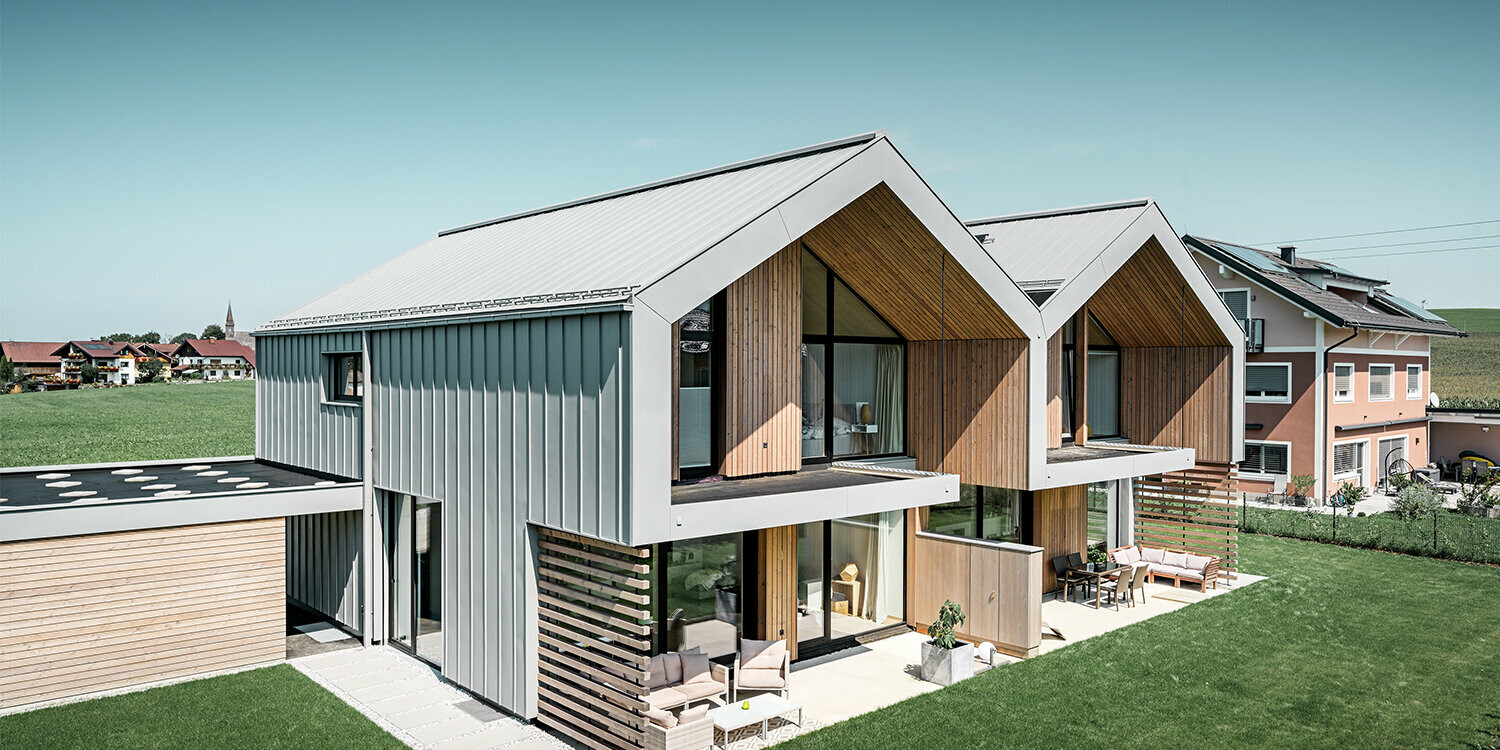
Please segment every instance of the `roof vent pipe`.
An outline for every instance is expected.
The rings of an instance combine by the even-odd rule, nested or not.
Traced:
[[[1295,253],[1296,249],[1296,245],[1286,245],[1278,247],[1282,261],[1288,264],[1294,264],[1296,257]]]

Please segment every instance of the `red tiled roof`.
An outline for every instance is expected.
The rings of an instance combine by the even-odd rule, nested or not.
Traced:
[[[60,365],[60,357],[54,353],[64,344],[60,342],[34,342],[0,341],[0,353],[17,363],[28,364],[41,364]]]
[[[197,356],[214,357],[241,357],[246,359],[253,368],[255,364],[255,353],[253,349],[237,341],[231,340],[207,339],[189,339],[179,347],[176,356],[193,356],[188,354],[188,350],[196,352]]]

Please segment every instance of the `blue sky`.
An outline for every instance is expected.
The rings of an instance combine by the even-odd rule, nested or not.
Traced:
[[[1306,3],[807,4],[359,4],[78,3],[6,2],[0,20],[0,339],[63,339],[116,331],[197,332],[232,300],[242,329],[269,319],[450,226],[882,127],[959,216],[973,217],[1152,195],[1178,230],[1242,242],[1265,242],[1500,218],[1499,2],[1368,4],[1315,8]],[[1500,247],[1464,252],[1341,260],[1345,266],[1390,278],[1396,292],[1435,306],[1500,306]],[[1499,224],[1303,245],[1308,250],[1500,234]],[[1435,244],[1371,252],[1463,246]]]

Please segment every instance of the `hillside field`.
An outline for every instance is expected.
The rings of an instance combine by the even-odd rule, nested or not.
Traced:
[[[1500,370],[1500,309],[1490,308],[1431,309],[1431,311],[1469,333],[1467,338],[1433,338],[1431,346],[1432,390],[1444,399],[1456,397],[1500,399],[1500,384],[1493,375]]]
[[[253,381],[139,385],[130,387],[0,395],[0,467],[249,455],[254,452],[254,410],[255,388]]]

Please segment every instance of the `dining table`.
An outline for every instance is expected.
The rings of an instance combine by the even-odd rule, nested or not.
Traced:
[[[1068,567],[1067,574],[1089,577],[1095,593],[1095,609],[1101,609],[1102,595],[1102,589],[1101,585],[1105,577],[1112,577],[1126,566],[1111,562],[1103,564],[1093,564],[1080,567]]]

